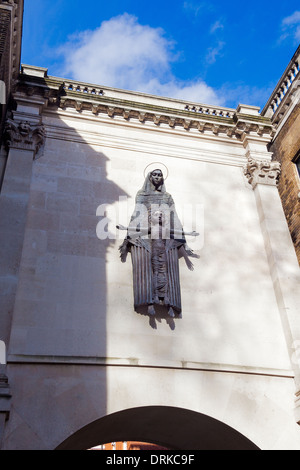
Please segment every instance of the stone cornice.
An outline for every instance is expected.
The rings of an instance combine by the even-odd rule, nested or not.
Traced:
[[[89,112],[96,116],[105,116],[111,119],[123,119],[127,121],[133,120],[141,124],[148,124],[156,126],[164,125],[172,129],[180,128],[188,132],[193,129],[202,134],[209,133],[216,136],[220,135],[229,139],[242,140],[247,135],[269,142],[274,134],[274,129],[270,118],[260,116],[258,108],[249,106],[239,106],[237,110],[228,108],[194,104],[190,102],[165,98],[106,87],[101,87],[75,81],[49,77],[46,69],[24,66],[19,78],[18,92],[27,95],[38,95],[48,99],[48,106],[64,109],[73,109],[79,113]]]

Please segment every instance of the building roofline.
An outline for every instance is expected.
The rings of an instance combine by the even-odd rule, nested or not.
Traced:
[[[76,80],[48,75],[48,69],[40,67],[22,64],[21,69],[21,73],[24,75],[28,75],[42,78],[46,78],[57,82],[64,83],[65,87],[70,89],[72,86],[74,91],[83,91],[87,88],[87,92],[94,90],[100,91],[106,90],[109,94],[119,98],[126,98],[128,101],[130,96],[134,98],[134,101],[145,102],[154,102],[160,106],[164,106],[168,103],[169,107],[171,103],[174,108],[182,109],[182,105],[188,106],[191,111],[196,112],[193,107],[200,109],[200,108],[212,110],[222,113],[231,115],[235,113],[236,109],[219,105],[215,105],[203,103],[196,101],[187,100],[137,91],[102,85]],[[255,107],[249,106],[249,108],[257,109]]]
[[[294,80],[299,72],[300,68],[300,44],[278,82],[274,90],[266,104],[263,109],[261,113],[264,116],[272,117],[272,113],[274,115],[280,104]],[[272,104],[275,104],[275,108],[272,107]],[[295,65],[297,69],[296,72]]]
[[[63,110],[75,109],[75,111],[92,113],[94,116],[105,115],[109,118],[123,119],[129,121],[139,122],[143,125],[168,126],[172,129],[179,127],[183,128],[187,131],[197,130],[201,133],[207,133],[217,136],[241,140],[247,135],[269,142],[273,134],[273,126],[270,118],[261,116],[259,107],[241,104],[236,109],[201,104],[188,101],[109,87],[103,87],[84,82],[49,76],[47,68],[26,65],[22,65],[16,94],[23,97],[36,95],[46,99],[47,105],[53,109],[57,107]]]

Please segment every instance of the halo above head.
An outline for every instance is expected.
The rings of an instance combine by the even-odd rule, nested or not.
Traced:
[[[158,169],[162,171],[164,178],[165,181],[167,179],[169,175],[169,171],[167,167],[163,164],[159,162],[154,162],[147,166],[144,171],[144,177],[146,178],[147,175],[153,171]]]

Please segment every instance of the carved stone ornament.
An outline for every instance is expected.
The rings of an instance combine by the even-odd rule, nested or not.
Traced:
[[[253,189],[259,184],[277,186],[281,172],[281,166],[279,162],[258,161],[250,157],[248,161],[247,165],[245,169],[245,174],[253,188]]]
[[[143,313],[143,307],[146,307],[146,315],[156,315],[156,309],[160,306],[167,309],[168,315],[173,318],[182,312],[179,272],[179,258],[183,256],[189,269],[193,271],[193,264],[188,257],[198,257],[188,247],[186,243],[186,236],[198,236],[197,232],[185,233],[176,212],[172,196],[166,192],[164,176],[160,168],[148,173],[142,188],[137,194],[135,209],[128,228],[118,226],[118,230],[127,230],[127,236],[120,249],[122,263],[126,261],[127,254],[131,253],[133,273],[134,306],[137,313]]]
[[[6,145],[7,149],[14,148],[33,151],[36,154],[44,143],[45,135],[45,130],[43,124],[35,125],[28,122],[16,122],[10,119],[6,121],[6,124],[4,134],[4,138]]]

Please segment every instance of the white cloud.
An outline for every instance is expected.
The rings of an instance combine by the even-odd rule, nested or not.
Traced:
[[[293,14],[283,19],[281,26],[281,33],[280,41],[282,41],[291,36],[294,38],[295,42],[299,42],[300,40],[300,11],[295,11]]]
[[[190,82],[178,80],[174,78],[166,83],[161,83],[155,78],[145,85],[144,92],[169,97],[206,104],[225,105],[225,99],[215,90],[203,81],[190,81]]]
[[[248,85],[242,82],[236,82],[234,83],[226,83],[221,87],[219,91],[221,95],[226,96],[226,101],[228,106],[235,108],[239,104],[246,104],[255,106],[259,106],[263,108],[273,91],[275,86],[276,86],[276,82],[262,88]]]
[[[284,18],[283,22],[283,25],[292,25],[300,23],[300,11],[295,11],[291,16]]]
[[[223,55],[222,52],[226,44],[225,42],[221,41],[219,41],[217,45],[214,47],[209,48],[208,51],[206,58],[208,64],[213,64],[216,62],[217,58]]]
[[[224,24],[219,20],[218,20],[211,26],[210,31],[211,35],[212,34],[219,30],[223,30],[224,28]]]
[[[162,30],[140,25],[135,17],[125,14],[102,23],[100,27],[93,31],[87,31],[73,36],[68,44],[61,49],[65,57],[65,71],[81,80],[94,81],[98,83],[114,86],[118,84],[122,87],[130,83],[134,87],[142,81],[147,73],[168,73],[172,56],[171,51],[172,44],[165,38]]]
[[[192,14],[193,16],[198,17],[200,13],[204,10],[210,9],[211,7],[209,3],[201,1],[202,2],[186,1],[185,0],[183,7],[185,11]]]
[[[174,43],[166,38],[163,30],[159,28],[153,28],[139,24],[137,18],[126,13],[102,23],[100,27],[95,30],[82,32],[72,36],[67,44],[61,47],[59,51],[64,57],[64,67],[61,73],[70,78],[85,82],[96,83],[100,85],[127,89],[194,101],[219,105],[224,104],[224,100],[216,91],[201,80],[186,81],[178,80],[172,72],[171,66],[177,57],[174,51]]]

